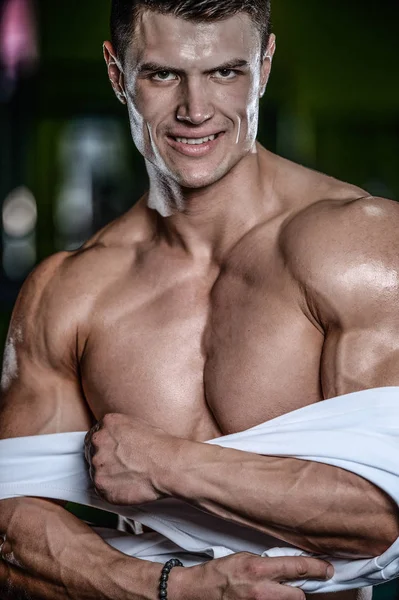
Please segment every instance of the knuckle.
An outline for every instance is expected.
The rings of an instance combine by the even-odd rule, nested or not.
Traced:
[[[253,600],[264,600],[265,598],[264,592],[258,588],[253,588],[249,596],[250,599]]]
[[[254,555],[248,552],[244,551],[245,552],[240,552],[236,554],[231,555],[230,558],[234,558],[237,560],[244,561],[252,558]]]
[[[275,597],[275,586],[271,587],[263,585],[257,585],[254,591],[254,600],[267,600],[274,599]]]
[[[254,577],[258,577],[262,575],[263,571],[263,564],[261,563],[261,559],[252,558],[248,560],[247,565],[247,571],[250,576]]]
[[[277,586],[275,592],[273,596],[274,600],[293,600],[292,594],[292,590],[293,589],[288,586],[281,584]]]
[[[254,585],[248,582],[245,586],[244,590],[246,591],[242,590],[244,592],[243,596],[245,600],[261,600],[259,592],[259,589]]]
[[[96,489],[100,492],[105,492],[106,488],[106,483],[103,477],[102,476],[95,473],[94,475],[93,482],[95,486]]]
[[[299,588],[289,586],[285,585],[279,585],[279,595],[278,600],[306,600],[306,596],[304,592]]]
[[[94,454],[91,459],[91,464],[93,468],[97,471],[99,471],[103,465],[101,458],[99,454]]]
[[[103,417],[102,422],[102,424],[105,426],[109,425],[110,423],[114,422],[117,417],[117,414],[115,413],[108,413]]]
[[[301,577],[305,576],[308,572],[308,563],[306,559],[301,557],[298,557],[295,565],[296,571],[299,577]]]
[[[253,560],[255,556],[247,552],[243,552],[238,554],[234,555],[236,559],[236,564],[237,562],[236,568],[244,574],[250,574],[253,572],[254,562]]]
[[[103,496],[103,497],[108,503],[113,504],[118,504],[118,498],[116,494],[116,493],[111,490],[106,490],[102,492]]]
[[[237,565],[245,565],[247,560],[251,556],[249,553],[245,552],[240,552],[235,554],[230,555],[225,559],[230,563],[237,563]]]
[[[99,445],[99,440],[100,442],[101,434],[99,430],[92,435],[91,442],[92,445],[97,446]]]
[[[273,579],[283,579],[288,573],[288,566],[285,560],[282,562],[279,558],[270,557],[272,558],[263,559],[265,560],[265,574],[268,578]]]

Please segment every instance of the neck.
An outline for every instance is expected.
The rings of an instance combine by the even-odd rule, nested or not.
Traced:
[[[230,248],[250,230],[262,222],[273,217],[279,209],[273,186],[275,171],[273,156],[263,149],[256,153],[249,154],[236,165],[225,177],[208,187],[197,189],[182,188],[173,182],[162,180],[154,173],[152,167],[147,165],[150,177],[150,191],[148,199],[148,207],[157,211],[163,217],[159,219],[159,234],[170,246],[180,246],[186,253],[199,258],[208,258],[219,263]]]

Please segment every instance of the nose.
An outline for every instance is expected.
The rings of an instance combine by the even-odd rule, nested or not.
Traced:
[[[214,109],[207,93],[206,85],[200,80],[190,80],[192,81],[187,81],[182,90],[182,94],[177,111],[176,118],[180,121],[185,121],[195,125],[199,125],[212,118],[214,114]]]

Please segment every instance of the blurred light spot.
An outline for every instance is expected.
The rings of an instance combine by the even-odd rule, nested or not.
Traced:
[[[6,70],[6,74],[11,80],[15,80],[20,68],[31,67],[35,62],[38,56],[36,27],[31,0],[6,0],[6,4],[3,10],[3,15],[0,24],[0,56]]]
[[[56,224],[59,232],[69,238],[70,237],[79,236],[91,229],[93,217],[93,208],[91,198],[91,191],[83,186],[64,186],[61,191],[58,197],[57,206],[55,216]]]
[[[110,119],[88,118],[70,120],[60,138],[59,154],[61,171],[61,187],[56,199],[54,217],[56,228],[56,240],[57,248],[71,250],[78,248],[91,236],[96,226],[96,217],[101,209],[95,192],[100,186],[118,179],[122,163],[124,159],[123,148],[123,131],[119,123]]]
[[[98,175],[104,177],[119,171],[120,164],[123,160],[123,130],[119,122],[110,119],[84,118],[71,121],[65,129],[60,142],[60,158],[66,172],[88,170],[95,176]]]
[[[14,281],[22,281],[32,269],[36,262],[36,247],[34,234],[32,234],[28,237],[22,238],[9,238],[3,239],[3,269],[7,277]]]
[[[2,211],[3,229],[8,236],[16,238],[21,238],[27,235],[35,229],[37,218],[37,208],[35,199],[32,193],[25,187],[19,187],[12,191],[4,201]]]

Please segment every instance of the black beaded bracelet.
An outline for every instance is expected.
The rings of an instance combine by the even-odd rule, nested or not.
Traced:
[[[167,561],[162,569],[159,587],[159,600],[167,600],[167,585],[169,574],[172,568],[177,566],[182,567],[185,565],[179,560],[174,558]]]

